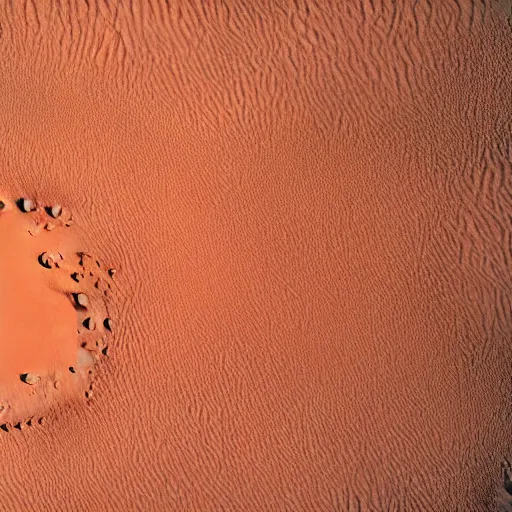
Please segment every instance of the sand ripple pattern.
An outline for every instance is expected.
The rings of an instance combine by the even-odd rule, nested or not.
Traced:
[[[179,0],[31,0],[0,3],[0,162],[4,187],[21,197],[27,194],[70,204],[83,245],[104,261],[116,262],[120,272],[112,282],[113,303],[95,317],[81,310],[77,328],[94,351],[104,314],[114,319],[115,346],[96,375],[94,396],[87,408],[64,405],[48,416],[51,427],[0,436],[4,461],[1,510],[23,510],[32,506],[26,488],[40,499],[40,510],[358,511],[485,511],[507,509],[510,491],[508,461],[512,460],[511,195],[511,2],[507,0],[295,0],[291,1]],[[95,285],[75,253],[70,271]],[[83,265],[94,270],[96,257],[83,255]],[[38,472],[26,472],[26,460],[33,460]]]

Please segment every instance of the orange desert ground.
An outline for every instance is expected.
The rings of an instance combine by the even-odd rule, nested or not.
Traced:
[[[13,0],[0,3],[0,511],[386,511],[512,511],[512,233],[512,6],[509,0],[147,0]]]

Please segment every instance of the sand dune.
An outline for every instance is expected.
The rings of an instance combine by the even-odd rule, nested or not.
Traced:
[[[1,510],[354,511],[483,511],[508,509],[511,453],[511,238],[512,198],[510,77],[512,72],[510,2],[502,0],[414,1],[370,0],[339,2],[125,1],[43,2],[4,3],[0,7],[0,157],[4,197],[12,211],[0,212],[0,356],[0,390],[20,411],[9,422],[34,419],[30,428],[1,430]],[[16,210],[13,201],[25,197],[70,208],[75,225],[28,237],[24,224],[31,214]],[[51,388],[59,371],[71,380],[70,366],[83,364],[85,385]],[[68,268],[46,268],[37,258],[61,247]],[[95,342],[107,316],[114,333],[105,356]],[[87,374],[90,350],[99,356],[91,396]],[[75,307],[78,292],[90,294],[93,314]],[[97,258],[110,289],[94,288]],[[30,372],[42,380],[29,385],[19,377]],[[70,276],[82,272],[90,291]],[[109,282],[111,266],[119,271]]]

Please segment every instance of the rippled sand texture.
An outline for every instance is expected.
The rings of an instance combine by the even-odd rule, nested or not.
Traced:
[[[506,465],[512,460],[511,231],[511,95],[512,57],[509,1],[367,0],[341,2],[91,1],[3,2],[0,7],[0,159],[2,186],[13,197],[27,195],[70,206],[82,244],[103,261],[118,265],[112,315],[120,328],[89,407],[68,402],[54,410],[45,426],[0,435],[1,458],[1,509],[74,510],[281,511],[483,511],[505,509],[510,485]]]

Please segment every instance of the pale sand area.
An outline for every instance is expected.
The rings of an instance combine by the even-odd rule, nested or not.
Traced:
[[[1,509],[78,510],[489,511],[505,498],[502,462],[512,457],[510,260],[512,59],[510,26],[498,1],[427,1],[294,2],[197,2],[42,2],[0,6],[0,156],[2,187],[12,198],[30,196],[72,208],[79,245],[118,270],[111,312],[116,324],[115,342],[96,380],[93,400],[65,402],[48,414],[46,425],[2,434]]]
[[[72,234],[72,213],[58,204],[48,208],[29,199],[14,200],[7,195],[0,193],[0,313],[0,426],[5,432],[44,423],[45,415],[52,410],[57,410],[65,402],[90,399],[93,395],[94,379],[98,361],[108,353],[108,343],[111,339],[112,322],[108,315],[107,299],[112,293],[111,277],[108,270],[102,272],[99,262],[77,250],[79,243]]]

